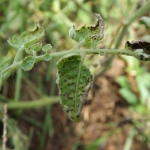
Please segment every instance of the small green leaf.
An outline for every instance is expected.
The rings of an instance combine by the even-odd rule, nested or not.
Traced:
[[[30,70],[34,67],[35,59],[33,56],[27,56],[23,61],[21,67],[24,71],[29,71]]]
[[[80,30],[75,30],[75,26],[72,26],[69,31],[69,36],[74,40],[79,43],[82,42],[83,42],[85,46],[92,45],[93,45],[94,49],[98,43],[99,44],[102,39],[104,36],[104,22],[101,16],[99,15],[101,14],[95,14],[95,15],[98,19],[97,23],[94,27],[92,26],[88,27],[84,26],[79,29]]]
[[[34,43],[33,51],[38,52],[40,51],[42,47],[42,43],[36,43],[35,45]]]
[[[42,46],[42,44],[40,43],[36,43],[29,46],[30,47],[25,48],[25,51],[29,54],[34,54],[32,53],[37,52],[41,50]]]
[[[43,52],[48,53],[49,53],[52,48],[52,45],[50,44],[46,44],[46,45],[42,47]]]
[[[51,54],[47,53],[44,55],[44,60],[46,61],[50,61],[52,58]]]
[[[144,24],[149,31],[150,29],[150,17],[144,16],[140,19],[139,23]]]
[[[69,118],[73,121],[77,121],[80,119],[82,108],[86,98],[88,91],[89,93],[90,88],[89,83],[91,83],[92,79],[92,76],[88,68],[82,64],[81,57],[80,55],[76,54],[70,54],[63,57],[57,62],[58,74],[57,78],[57,82],[59,89],[59,93],[61,98],[61,102],[60,102],[62,106],[64,111],[68,113]]]
[[[38,25],[37,25],[35,29],[32,31],[27,31],[23,32],[20,36],[18,35],[14,35],[10,40],[9,38],[8,42],[11,46],[16,48],[19,49],[24,48],[22,47],[27,47],[32,44],[35,43],[44,36],[44,29]]]

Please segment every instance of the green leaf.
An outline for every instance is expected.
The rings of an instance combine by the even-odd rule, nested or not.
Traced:
[[[75,30],[75,26],[72,26],[69,31],[69,36],[74,40],[79,43],[80,43],[80,42],[85,44],[82,44],[86,46],[91,45],[93,45],[94,49],[98,43],[99,44],[102,39],[104,36],[104,22],[101,16],[99,15],[101,14],[95,14],[95,15],[98,19],[98,20],[95,26],[94,27],[92,26],[88,27],[84,26],[79,29],[80,30]]]
[[[40,43],[37,43],[33,44],[26,48],[25,51],[29,54],[33,54],[33,52],[37,52],[41,50],[42,46],[42,44]]]
[[[148,111],[148,109],[146,105],[138,104],[136,105],[133,106],[135,107],[131,107],[131,110],[138,113],[145,115],[147,115]]]
[[[35,59],[33,56],[27,56],[23,61],[21,67],[24,71],[29,71],[30,70],[34,67]]]
[[[51,48],[52,50],[52,45],[50,44],[46,44],[46,45],[42,47],[43,52],[47,53],[50,52]]]
[[[113,130],[111,131],[105,135],[99,137],[89,145],[87,145],[85,150],[97,150],[99,146],[106,142],[110,137],[117,133],[115,130]]]
[[[130,104],[134,104],[138,103],[138,101],[135,95],[133,94],[135,93],[133,93],[128,89],[123,88],[119,90],[120,95]]]
[[[22,49],[23,47],[27,47],[32,44],[35,43],[44,36],[44,29],[38,25],[37,25],[35,29],[32,31],[27,31],[23,32],[20,36],[18,35],[14,35],[10,40],[9,38],[8,42],[11,46],[16,48],[18,49]]]
[[[44,55],[44,60],[46,61],[50,61],[52,58],[51,54],[47,53]]]
[[[122,88],[131,89],[131,87],[127,78],[128,77],[123,76],[119,76],[119,78],[118,76],[116,80],[117,82]]]
[[[149,93],[149,87],[148,89],[147,84],[149,84],[150,78],[150,77],[149,77],[150,75],[149,73],[149,76],[147,76],[148,78],[146,78],[146,77],[143,73],[143,75],[140,76],[140,75],[136,77],[137,84],[139,91],[140,95],[140,99],[142,103],[142,104],[146,104],[147,102],[147,100],[150,94]]]
[[[150,29],[150,17],[144,16],[140,19],[139,23],[144,24],[149,31]]]
[[[73,121],[78,121],[80,118],[81,113],[83,105],[87,96],[88,91],[89,93],[90,87],[89,82],[90,84],[92,80],[92,76],[88,68],[82,64],[81,57],[80,55],[76,54],[70,54],[61,58],[57,63],[58,72],[57,79],[57,83],[59,88],[59,92],[61,99],[61,104],[64,111],[68,113],[69,118]]]

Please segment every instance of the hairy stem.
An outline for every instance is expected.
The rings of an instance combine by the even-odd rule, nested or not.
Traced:
[[[14,63],[18,62],[20,58],[22,55],[24,48],[25,47],[22,48],[17,50],[16,57],[15,55],[14,62],[12,63]]]
[[[94,49],[96,50],[90,49],[84,49],[80,50],[70,50],[70,51],[68,50],[60,52],[54,53],[51,54],[53,60],[54,59],[59,58],[67,54],[72,53],[76,53],[81,55],[84,51],[85,53],[86,54],[104,54],[119,55],[125,55],[132,56],[136,58],[140,59],[140,54],[136,53],[133,51],[125,49]],[[21,67],[21,65],[23,61],[19,61],[14,64],[10,65],[9,67],[2,71],[2,75],[3,81],[5,81],[11,73],[20,67]],[[44,60],[44,55],[40,55],[42,56],[36,56],[35,59],[36,62],[39,62]],[[150,58],[149,58],[147,59],[146,60],[146,61],[150,60]]]

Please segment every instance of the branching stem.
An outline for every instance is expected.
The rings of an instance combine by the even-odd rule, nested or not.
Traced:
[[[56,59],[61,57],[70,53],[76,53],[82,55],[82,54],[84,50],[85,54],[102,54],[106,55],[104,54],[119,55],[123,55],[132,56],[140,60],[140,55],[139,53],[135,53],[135,51],[133,51],[126,49],[94,49],[96,50],[90,49],[81,49],[83,50],[79,49],[80,50],[75,49],[77,50],[66,50],[61,52],[53,53],[51,54],[52,58],[52,59]],[[14,63],[8,67],[4,70],[2,72],[3,81],[14,71],[20,67],[21,67],[21,65],[23,61],[19,61],[14,64]],[[35,59],[36,62],[39,62],[44,60],[44,55],[40,55],[42,56],[36,56]],[[150,58],[149,58],[147,59],[146,60],[146,61],[150,60]]]

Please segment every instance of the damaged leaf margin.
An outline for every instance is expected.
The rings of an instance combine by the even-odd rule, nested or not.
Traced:
[[[72,26],[69,31],[69,36],[78,43],[84,43],[81,45],[87,46],[92,45],[94,49],[95,47],[96,49],[96,44],[97,46],[104,37],[104,21],[100,14],[95,13],[95,15],[97,18],[98,19],[96,25],[94,26],[85,27],[87,26],[85,25],[78,30],[75,30],[75,26]]]
[[[128,40],[125,44],[125,48],[129,49],[133,51],[135,51],[142,50],[140,56],[140,58],[138,59],[143,60],[149,60],[150,58],[150,42],[142,40],[137,40],[130,42]]]
[[[10,40],[9,38],[8,42],[11,46],[16,48],[19,49],[27,47],[32,44],[35,43],[45,35],[45,33],[44,28],[40,27],[40,26],[38,23],[33,31],[26,31],[24,32],[20,35],[14,35]]]

